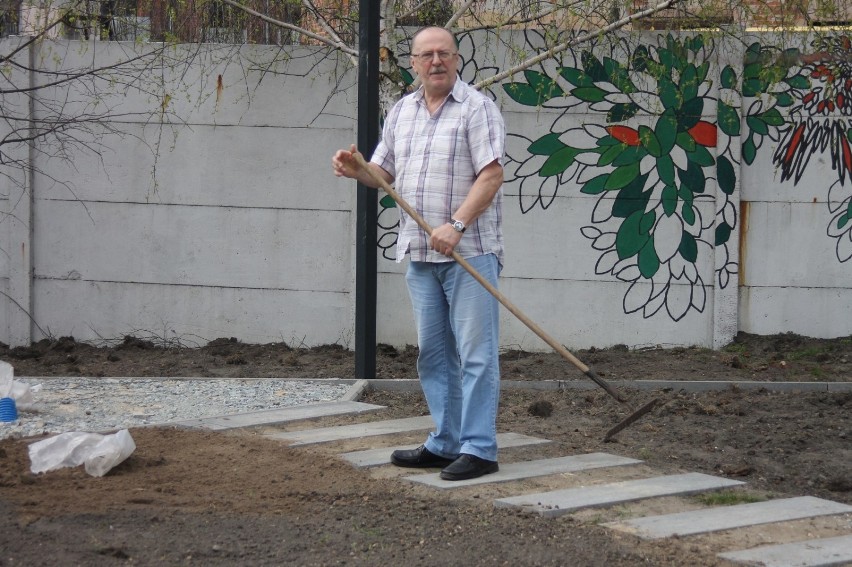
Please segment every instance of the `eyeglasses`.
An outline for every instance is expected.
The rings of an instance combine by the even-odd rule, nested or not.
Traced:
[[[440,51],[438,52],[424,52],[417,54],[411,54],[411,58],[416,58],[423,63],[428,63],[434,60],[436,54],[442,62],[449,60],[452,56],[456,55],[456,52],[444,51]]]

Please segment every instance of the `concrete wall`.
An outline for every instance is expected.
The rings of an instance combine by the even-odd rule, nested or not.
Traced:
[[[508,133],[504,212],[507,255],[500,288],[523,311],[570,349],[615,344],[724,346],[739,330],[764,334],[788,331],[823,337],[850,335],[849,233],[840,216],[847,210],[852,169],[844,169],[846,119],[840,108],[819,114],[808,95],[830,78],[843,88],[842,70],[813,79],[818,67],[834,64],[810,38],[797,38],[797,61],[764,85],[770,94],[749,91],[758,71],[748,66],[750,44],[776,55],[791,46],[772,36],[754,36],[742,45],[707,36],[699,42],[688,36],[651,32],[589,49],[609,75],[584,84],[571,69],[599,73],[580,49],[491,88],[506,117]],[[56,159],[56,147],[13,148],[36,171],[31,182],[22,168],[3,180],[0,211],[15,213],[0,219],[0,341],[20,345],[48,334],[90,341],[136,333],[201,343],[226,335],[250,342],[340,343],[351,348],[354,316],[354,185],[329,174],[330,154],[355,140],[355,78],[342,63],[301,47],[276,60],[273,50],[245,47],[239,60],[222,55],[198,57],[190,65],[167,70],[141,94],[99,84],[98,104],[121,117],[89,133],[91,144],[63,148],[69,159]],[[382,207],[380,219],[378,341],[400,346],[416,342],[402,266],[391,261],[396,211]],[[674,104],[680,138],[667,154],[644,157],[629,181],[645,180],[600,192],[580,191],[591,178],[627,172],[587,151],[603,144],[612,125],[627,128],[621,153],[638,150],[629,130],[662,133],[661,115]],[[32,57],[43,65],[72,68],[92,59],[114,62],[137,47],[121,44],[48,43]],[[486,66],[506,67],[518,53],[489,36],[463,36],[459,46],[468,55],[461,76],[470,83],[490,74]],[[546,345],[504,310],[500,340],[504,346],[547,350]],[[554,155],[533,148],[551,133],[580,157],[558,174],[544,164]],[[42,90],[38,96],[69,101],[79,115],[93,113],[90,91]],[[681,94],[673,98],[664,81],[638,63],[643,53],[663,68]],[[807,124],[808,151],[786,151],[799,124]],[[552,89],[539,101],[517,94],[542,83]],[[783,179],[784,156],[795,156],[800,176]],[[632,232],[624,210],[642,212],[643,227]],[[541,38],[516,35],[513,43],[531,51]],[[166,125],[149,118],[165,101],[170,113]],[[635,89],[626,88],[614,62],[622,62]],[[614,118],[629,101],[637,105],[627,119]],[[26,104],[25,98],[3,97],[3,107]],[[605,92],[600,100],[579,89],[591,86]],[[675,177],[664,182],[667,155]],[[721,125],[733,112],[738,130]],[[667,184],[685,191],[672,200]],[[177,61],[188,52],[169,53]]]

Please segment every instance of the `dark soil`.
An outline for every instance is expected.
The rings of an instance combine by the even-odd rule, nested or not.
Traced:
[[[572,516],[545,519],[493,507],[486,488],[456,496],[419,489],[397,479],[353,468],[324,450],[292,449],[248,431],[227,433],[158,429],[133,429],[137,452],[103,478],[89,477],[80,467],[32,476],[24,440],[0,442],[0,565],[238,564],[255,565],[376,565],[410,563],[485,565],[721,565],[711,543],[696,545],[676,539],[652,543],[601,527],[592,519]],[[599,389],[546,391],[506,388],[502,396],[499,429],[552,439],[552,444],[501,453],[501,462],[602,451],[640,459],[659,472],[702,472],[747,481],[749,490],[763,498],[810,495],[852,505],[852,392],[779,392],[738,388],[694,394],[679,390],[647,391],[624,389],[634,406],[659,397],[659,407],[606,444],[602,434],[630,411]],[[65,338],[12,350],[0,344],[0,358],[13,364],[17,376],[198,376],[221,377],[354,377],[354,354],[339,347],[295,348],[284,344],[250,345],[222,338],[200,348],[129,338],[98,348]],[[817,340],[791,335],[764,337],[744,335],[719,352],[700,348],[592,349],[575,353],[606,379],[723,380],[849,382],[852,339]],[[504,380],[578,380],[584,376],[555,354],[504,352],[501,364]],[[362,419],[383,419],[426,414],[422,395],[376,391],[363,400],[389,407]],[[416,348],[378,348],[378,378],[415,378]]]

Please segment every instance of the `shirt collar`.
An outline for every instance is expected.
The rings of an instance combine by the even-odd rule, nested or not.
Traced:
[[[464,86],[460,77],[457,77],[452,89],[447,97],[452,97],[457,102],[463,101],[467,96]],[[413,94],[415,100],[419,102],[425,97],[424,88],[422,84]]]

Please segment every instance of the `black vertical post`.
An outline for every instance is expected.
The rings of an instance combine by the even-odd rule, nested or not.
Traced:
[[[355,367],[357,379],[373,379],[376,373],[376,312],[377,290],[377,225],[378,191],[358,183],[356,209],[356,261]],[[357,148],[366,156],[370,156],[379,139],[379,0],[359,0],[359,43]]]

